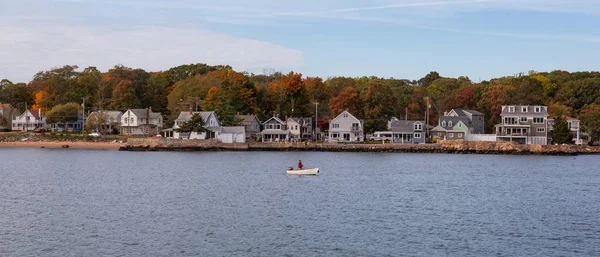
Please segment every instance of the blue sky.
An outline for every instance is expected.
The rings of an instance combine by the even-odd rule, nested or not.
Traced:
[[[447,77],[468,76],[475,81],[535,70],[540,71],[562,70],[575,71],[600,70],[600,1],[594,0],[378,0],[374,1],[340,0],[312,0],[300,1],[278,0],[167,1],[151,0],[28,0],[22,1],[0,0],[0,78],[7,78],[15,82],[27,82],[38,71],[69,64],[77,64],[81,68],[93,65],[105,71],[116,64],[156,71],[187,63],[229,64],[237,70],[261,73],[267,70],[300,72],[306,76],[372,76],[417,79],[434,70]]]

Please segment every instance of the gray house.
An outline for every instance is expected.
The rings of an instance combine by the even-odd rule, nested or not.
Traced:
[[[453,109],[448,112],[444,112],[444,115],[439,117],[438,125],[431,131],[431,135],[446,140],[454,140],[463,139],[470,134],[484,134],[484,114],[478,111],[470,110]]]
[[[372,139],[377,140],[389,140],[395,143],[414,144],[425,143],[425,130],[426,128],[423,121],[405,120],[399,120],[396,118],[392,118],[388,123],[388,131],[375,132]]]
[[[364,142],[364,121],[360,120],[351,114],[347,111],[344,111],[337,116],[337,117],[330,121],[329,126],[329,132],[328,142]]]
[[[262,142],[274,142],[289,141],[291,137],[291,132],[287,128],[287,124],[283,121],[277,117],[272,117],[266,121],[262,124],[263,128],[261,132]]]
[[[548,144],[548,113],[547,106],[508,105],[510,106],[502,106],[501,119],[503,123],[496,125],[496,135],[497,141],[502,142],[510,141],[525,144],[539,144],[544,145]]]
[[[257,116],[255,115],[236,115],[236,118],[240,119],[240,126],[244,126],[246,136],[249,137],[257,139],[260,134],[261,130],[261,123]]]
[[[291,117],[286,120],[288,129],[291,133],[292,140],[311,140],[313,137],[313,125],[312,118],[302,117]]]

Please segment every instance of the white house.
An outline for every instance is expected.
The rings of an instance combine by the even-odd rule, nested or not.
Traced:
[[[195,112],[191,111],[181,112],[175,122],[172,128],[173,129],[165,130],[165,137],[171,137],[177,139],[201,139],[216,138],[220,132],[221,128],[220,126],[220,122],[215,112]],[[199,114],[202,118],[205,124],[205,127],[210,131],[198,134],[197,132],[191,132],[191,134],[182,132],[181,133],[176,131],[182,124],[190,120],[194,114]]]
[[[163,119],[161,113],[153,112],[150,107],[146,109],[130,109],[125,112],[121,117],[121,134],[126,135],[138,135],[153,136],[158,134],[162,130],[163,124]]]
[[[29,110],[25,110],[21,115],[13,116],[12,125],[12,131],[31,131],[35,130],[39,128],[45,128],[46,126],[45,117],[41,116],[39,110],[37,111]]]
[[[329,133],[328,142],[364,142],[364,122],[358,119],[351,114],[347,111],[344,111],[336,117],[330,121],[329,128]]]
[[[272,142],[289,141],[291,134],[289,130],[287,130],[286,124],[287,123],[276,117],[272,117],[263,123],[263,129],[261,132],[262,142]]]
[[[218,140],[223,143],[244,143],[246,142],[246,138],[245,127],[241,126],[238,126],[234,127],[221,127],[218,137]]]

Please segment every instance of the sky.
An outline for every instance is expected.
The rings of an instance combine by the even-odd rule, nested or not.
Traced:
[[[103,0],[0,0],[0,79],[6,78],[14,82],[29,82],[37,72],[69,64],[83,68],[94,65],[104,72],[117,64],[153,71],[165,70],[181,64],[198,63],[231,65],[235,70],[255,73],[296,71],[306,76],[330,77],[335,76],[372,76],[416,80],[435,70],[445,77],[467,76],[475,82],[535,70],[599,71],[600,64],[600,0],[377,0],[369,1],[347,0],[223,0],[219,1],[197,0]]]

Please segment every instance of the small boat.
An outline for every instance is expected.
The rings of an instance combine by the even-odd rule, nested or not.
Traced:
[[[306,169],[294,169],[290,167],[287,171],[286,171],[288,175],[316,175],[319,173],[319,169],[318,168]]]

